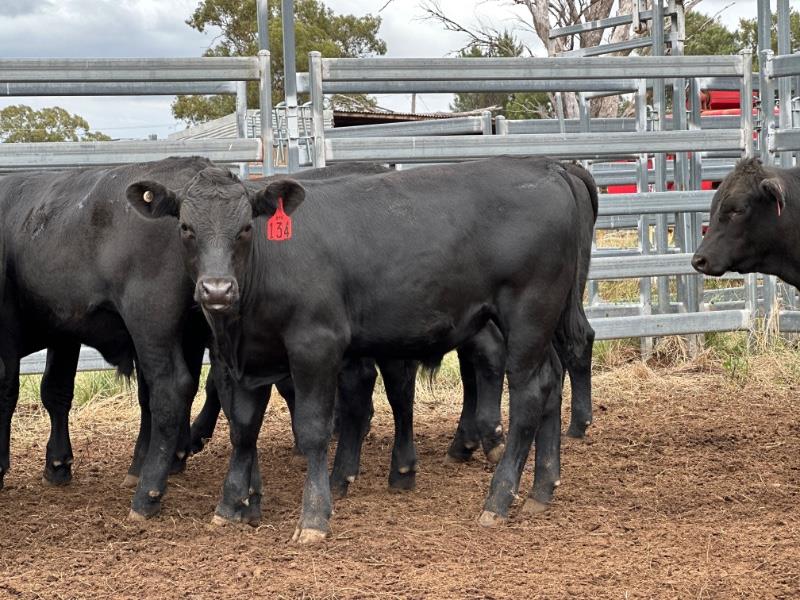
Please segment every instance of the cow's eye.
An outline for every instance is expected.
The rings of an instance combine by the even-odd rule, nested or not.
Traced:
[[[251,233],[252,229],[252,225],[248,224],[242,228],[237,236],[237,239],[242,239],[249,235]]]

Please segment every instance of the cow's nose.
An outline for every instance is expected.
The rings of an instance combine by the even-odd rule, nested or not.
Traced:
[[[224,278],[208,278],[199,281],[199,300],[208,310],[226,310],[231,306],[233,299],[234,284],[230,279]]]
[[[694,269],[702,273],[706,273],[708,268],[708,262],[705,256],[699,254],[695,254],[692,259],[691,263]]]

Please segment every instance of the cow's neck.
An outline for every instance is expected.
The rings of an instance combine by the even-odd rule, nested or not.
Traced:
[[[785,190],[784,201],[785,205],[778,220],[778,229],[776,233],[777,249],[774,257],[779,265],[777,275],[786,282],[800,289],[800,167],[791,169],[777,169],[777,174],[781,181]]]

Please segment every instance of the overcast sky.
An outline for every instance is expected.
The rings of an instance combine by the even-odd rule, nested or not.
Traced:
[[[0,57],[182,57],[199,56],[213,41],[213,33],[201,34],[184,24],[197,5],[197,0],[0,0]],[[87,119],[92,129],[103,131],[113,137],[142,138],[153,132],[162,137],[184,127],[171,116],[169,97],[118,98],[0,98],[0,108],[22,102],[36,108],[58,105]],[[439,24],[423,19],[418,0],[393,0],[381,14],[383,20],[380,35],[387,43],[389,57],[443,57],[464,46],[467,40],[463,35],[444,31]],[[440,4],[446,13],[462,23],[473,26],[482,22],[497,28],[517,28],[516,17],[526,14],[501,0],[441,0]],[[729,28],[735,28],[740,17],[755,17],[757,0],[704,0],[698,9],[711,15],[723,9],[720,18]],[[335,12],[360,15],[377,12],[387,0],[325,0]],[[450,97],[446,95],[423,95],[418,98],[418,111],[446,110]],[[380,105],[396,110],[410,110],[410,96],[379,96]],[[534,37],[520,30],[518,36],[535,48]]]

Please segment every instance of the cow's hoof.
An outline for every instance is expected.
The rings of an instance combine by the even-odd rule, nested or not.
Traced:
[[[303,545],[311,545],[318,544],[324,541],[327,536],[327,532],[315,529],[307,528],[303,529],[298,527],[295,531],[292,537],[293,542]]]
[[[42,481],[44,485],[58,487],[68,485],[72,479],[71,465],[66,463],[61,463],[57,465],[54,463],[45,466]]]
[[[483,527],[492,528],[496,528],[506,524],[507,518],[491,511],[484,510],[478,520],[478,524]]]
[[[390,473],[389,482],[389,492],[398,492],[411,491],[416,488],[416,472],[414,467],[402,467],[396,472]]]
[[[261,519],[260,502],[261,498],[260,494],[253,494],[236,504],[235,508],[227,507],[219,504],[212,519],[212,525],[221,526],[231,524],[241,524],[256,527],[260,524]]]
[[[504,454],[505,446],[503,443],[501,443],[490,450],[486,455],[487,461],[491,464],[498,464]]]
[[[173,461],[170,467],[169,474],[170,476],[179,474],[183,473],[186,469],[186,464],[187,454],[182,452],[183,456],[182,457],[176,456]]]
[[[148,520],[148,517],[132,509],[128,512],[128,521],[135,522],[144,522]]]
[[[237,521],[227,518],[217,514],[214,514],[211,521],[211,525],[217,527],[226,527],[237,523]]]
[[[571,422],[567,431],[566,436],[577,439],[581,439],[585,437],[586,430],[592,422],[588,420],[585,424],[581,425],[576,422]]]
[[[139,477],[140,476],[128,473],[124,478],[122,483],[122,487],[127,488],[134,488],[138,485]]]
[[[204,450],[205,446],[210,442],[211,437],[193,436],[190,443],[190,456],[198,453]]]
[[[344,498],[347,496],[349,488],[349,484],[355,481],[355,476],[348,476],[345,480],[339,481],[331,481],[331,487],[330,485],[332,500],[339,500]]]
[[[523,504],[520,510],[522,514],[530,515],[534,515],[543,513],[547,511],[550,505],[541,502],[532,498],[528,497]]]

